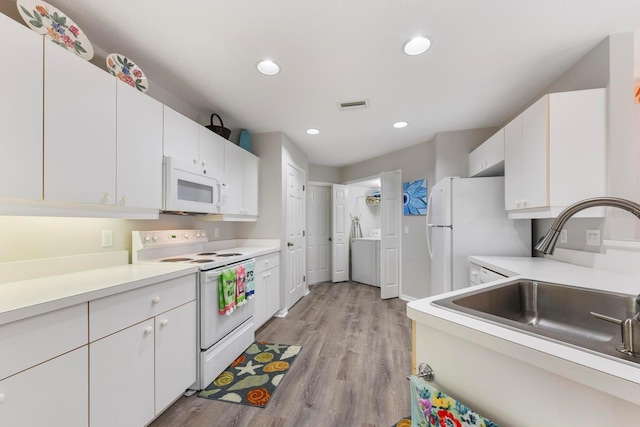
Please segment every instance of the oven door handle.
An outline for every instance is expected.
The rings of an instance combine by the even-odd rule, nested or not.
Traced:
[[[205,273],[205,282],[208,282],[217,281],[220,276],[222,272],[220,271],[216,271],[214,272],[209,272]]]

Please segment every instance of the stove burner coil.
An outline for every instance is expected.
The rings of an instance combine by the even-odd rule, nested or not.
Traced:
[[[190,262],[195,263],[204,263],[213,262],[213,260],[211,259],[197,259]]]
[[[205,252],[201,253],[196,254],[200,256],[213,255],[217,255],[217,253],[213,252]]]
[[[193,259],[191,258],[168,258],[166,259],[162,259],[161,262],[179,262],[190,261]]]
[[[222,253],[215,256],[220,257],[225,257],[240,256],[245,254],[239,253]]]

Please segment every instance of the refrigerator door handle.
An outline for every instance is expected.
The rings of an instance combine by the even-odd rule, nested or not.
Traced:
[[[428,198],[427,207],[426,220],[427,224],[426,231],[426,238],[428,250],[429,255],[430,259],[433,259],[433,253],[431,248],[430,235],[430,229],[432,224],[430,224],[430,219],[431,205],[432,197],[433,193],[431,191]]]

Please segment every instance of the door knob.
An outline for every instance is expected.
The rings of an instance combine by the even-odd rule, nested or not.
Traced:
[[[289,242],[288,241],[287,246],[290,247],[294,246],[294,243],[293,242]]]
[[[332,241],[332,237],[329,237],[328,241],[329,240],[331,243]]]

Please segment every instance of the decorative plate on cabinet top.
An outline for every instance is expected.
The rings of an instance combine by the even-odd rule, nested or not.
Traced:
[[[111,53],[106,57],[107,70],[113,75],[125,83],[135,88],[144,93],[148,88],[148,80],[140,68],[133,62],[125,56],[115,53]]]
[[[77,55],[86,60],[90,60],[94,54],[93,48],[87,37],[71,19],[58,9],[42,0],[17,0],[17,8],[22,18],[29,28],[40,34],[44,35],[53,42],[64,48],[73,52]]]

